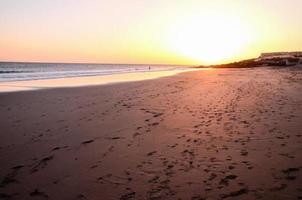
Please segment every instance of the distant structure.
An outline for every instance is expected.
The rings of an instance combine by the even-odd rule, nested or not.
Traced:
[[[290,57],[302,57],[302,51],[297,51],[299,52],[276,52],[266,53],[262,53],[260,56],[260,58],[264,59],[265,58],[275,58]]]
[[[254,61],[256,61],[260,64],[264,65],[283,66],[287,66],[302,65],[302,51],[297,51],[295,52],[277,52],[263,53]]]

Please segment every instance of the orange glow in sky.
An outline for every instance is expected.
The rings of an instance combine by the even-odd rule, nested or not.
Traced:
[[[300,21],[302,17],[302,1],[298,0],[279,1],[275,0],[255,0],[251,1],[229,0],[222,1],[216,0],[188,0],[184,1],[166,0],[92,0],[88,1],[82,0],[75,1],[71,0],[0,0],[0,60],[7,61],[75,62],[112,63],[208,64],[229,62],[258,56],[261,52],[272,51],[296,51],[302,49],[302,25]]]

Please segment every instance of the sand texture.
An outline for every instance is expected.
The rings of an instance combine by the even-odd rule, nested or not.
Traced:
[[[171,200],[236,199],[262,199],[273,200],[302,199],[302,70],[291,68],[256,68],[254,69],[218,69],[183,73],[179,75],[152,80],[101,86],[8,93],[0,93],[0,199],[107,200]]]

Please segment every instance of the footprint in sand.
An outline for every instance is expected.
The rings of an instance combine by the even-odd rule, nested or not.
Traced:
[[[246,188],[241,188],[243,189],[240,189],[236,191],[231,192],[227,194],[221,194],[220,197],[224,199],[224,198],[235,197],[245,194],[246,194],[250,191]]]
[[[230,175],[228,175],[222,179],[221,179],[219,184],[222,185],[228,186],[226,185],[228,185],[230,180],[233,180],[237,178],[237,176],[232,174]]]
[[[46,157],[40,160],[38,164],[34,166],[31,170],[31,174],[32,173],[39,171],[41,169],[45,168],[50,160],[51,160],[55,157],[52,155],[47,157]]]
[[[88,144],[94,142],[94,140],[89,140],[82,142],[82,144]]]
[[[46,199],[50,198],[49,197],[46,193],[41,191],[37,189],[36,189],[28,195],[32,196],[30,197],[41,197]]]
[[[132,191],[133,192],[129,192],[125,194],[123,194],[120,198],[120,200],[126,200],[135,199],[135,195],[136,193]]]
[[[295,180],[297,176],[296,175],[299,171],[301,169],[297,168],[289,168],[285,170],[282,170],[282,171],[286,176],[284,177],[288,180]]]
[[[147,156],[151,156],[155,154],[156,153],[158,152],[156,151],[151,151],[153,152],[149,152],[147,155]]]

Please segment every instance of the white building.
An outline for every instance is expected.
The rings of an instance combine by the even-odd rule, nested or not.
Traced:
[[[296,65],[298,65],[302,64],[302,52],[300,51],[296,51],[298,52],[278,52],[262,53],[256,61],[266,65],[287,66]]]
[[[295,57],[295,58],[298,57],[302,57],[302,52],[300,51],[296,51],[298,52],[274,52],[266,53],[262,53],[259,58],[262,59],[280,58],[284,58]]]

